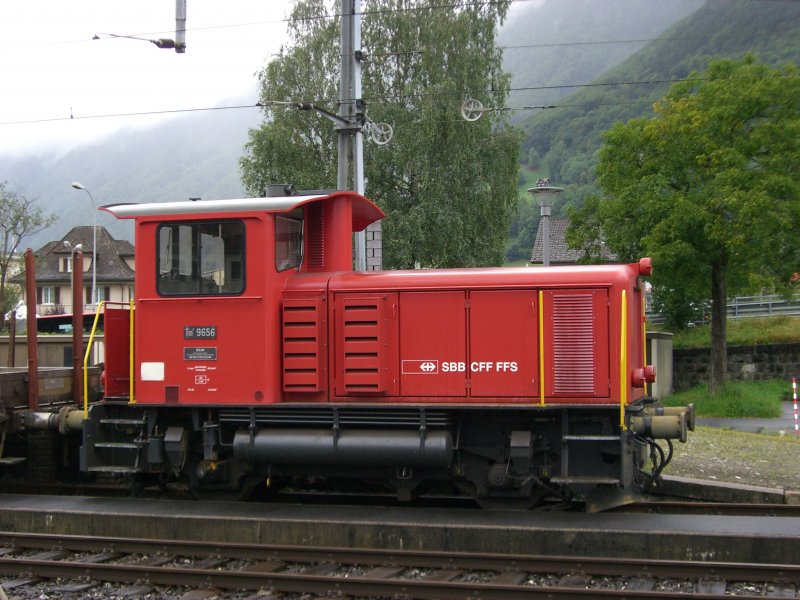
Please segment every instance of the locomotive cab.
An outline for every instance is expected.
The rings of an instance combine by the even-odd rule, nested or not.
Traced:
[[[103,209],[120,218],[135,218],[137,258],[133,356],[111,362],[107,376],[110,381],[126,381],[131,359],[135,380],[133,401],[138,404],[215,405],[267,404],[280,401],[282,388],[280,377],[280,293],[288,278],[303,272],[351,270],[352,257],[350,240],[353,232],[384,216],[374,204],[356,194],[338,193],[332,195],[134,205],[130,204],[108,206]],[[124,339],[121,344],[112,339],[108,341],[115,356],[126,350]],[[116,396],[130,395],[125,385],[107,395]]]

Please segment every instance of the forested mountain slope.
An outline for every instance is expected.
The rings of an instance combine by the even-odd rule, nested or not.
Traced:
[[[514,122],[531,118],[531,109],[518,109],[525,106],[537,106],[550,104],[574,91],[572,86],[590,81],[638,51],[650,40],[656,38],[675,22],[696,10],[703,4],[703,0],[672,0],[668,2],[656,2],[645,0],[550,0],[539,5],[534,3],[515,6],[501,30],[498,39],[504,50],[503,69],[512,75],[512,89],[508,104],[512,108],[511,117]]]
[[[712,58],[736,58],[750,52],[759,60],[774,65],[800,62],[800,2],[792,0],[706,0],[703,6],[665,31],[658,40],[648,43],[639,51],[580,90],[553,103],[556,107],[539,111],[522,123],[526,133],[521,154],[523,165],[529,156],[537,157],[535,166],[548,174],[553,183],[566,188],[553,209],[555,216],[565,216],[568,206],[581,206],[586,195],[595,192],[594,171],[604,132],[615,122],[652,114],[652,104],[664,95],[673,81],[689,76],[693,70],[703,71]],[[539,218],[538,209],[528,200],[522,200],[517,220],[513,223],[509,259],[520,259],[530,252]]]
[[[596,80],[593,87],[587,87],[558,102],[560,107],[537,113],[525,122],[526,135],[523,151],[532,147],[546,160],[551,179],[560,183],[590,183],[592,179],[593,156],[600,144],[602,134],[611,124],[651,113],[652,103],[663,95],[669,87],[670,81],[688,76],[692,70],[704,70],[710,58],[739,57],[748,52],[754,53],[759,60],[775,65],[800,61],[800,2],[790,0],[765,2],[761,0],[707,0],[704,6],[666,31],[660,40],[649,43],[637,53]]]

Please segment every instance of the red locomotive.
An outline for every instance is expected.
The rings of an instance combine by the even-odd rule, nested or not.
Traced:
[[[529,504],[545,496],[571,497],[599,490],[626,490],[659,472],[666,459],[654,437],[684,438],[692,415],[685,409],[670,412],[645,397],[645,385],[655,374],[644,362],[644,322],[641,278],[650,272],[649,258],[636,264],[577,267],[391,271],[362,273],[352,271],[352,233],[385,216],[375,204],[354,192],[217,201],[109,205],[102,208],[117,217],[136,219],[136,309],[106,307],[105,398],[91,405],[83,429],[81,464],[83,471],[132,475],[142,480],[184,478],[196,492],[239,494],[263,482],[272,485],[302,476],[380,480],[405,500],[431,482],[454,484],[480,500],[511,499]],[[643,467],[649,445],[657,463],[651,471]]]

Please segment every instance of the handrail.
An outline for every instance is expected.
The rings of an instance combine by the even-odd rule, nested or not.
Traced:
[[[627,402],[627,383],[629,378],[627,376],[627,315],[626,290],[622,290],[621,319],[620,342],[620,379],[619,383],[620,391],[620,426],[623,431],[626,431],[624,416],[625,418],[625,409]]]
[[[93,343],[99,320],[100,314],[105,312],[106,305],[111,304],[125,305],[121,302],[101,301],[97,306],[93,323],[86,349],[83,362],[84,419],[88,419],[88,407],[89,403],[88,382],[88,363],[91,355]],[[130,364],[129,368],[130,382],[130,404],[135,402],[133,394],[134,388],[134,383],[133,374],[134,370],[133,355],[133,324],[133,311],[134,305],[132,300],[129,301],[130,319]]]
[[[134,302],[132,298],[129,301],[129,377],[129,404],[135,404],[134,389],[134,310]]]
[[[544,332],[543,296],[543,291],[539,290],[538,294],[539,306],[538,316],[539,324],[539,365],[540,387],[540,405],[545,406],[545,381]]]
[[[647,366],[647,320],[645,306],[645,298],[643,293],[641,296],[640,316],[642,325],[641,328],[642,360],[642,367]]]
[[[89,402],[88,385],[88,362],[91,354],[92,346],[98,323],[100,314],[104,312],[106,301],[101,301],[96,309],[95,316],[83,361],[84,391],[84,419],[88,419],[88,406]]]

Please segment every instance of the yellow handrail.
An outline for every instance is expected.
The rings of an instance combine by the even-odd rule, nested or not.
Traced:
[[[621,322],[620,339],[620,377],[619,381],[620,391],[620,426],[623,431],[626,431],[625,422],[625,409],[627,402],[627,383],[628,379],[627,374],[627,315],[626,290],[622,290]]]
[[[544,327],[543,304],[543,293],[540,289],[538,293],[539,307],[538,315],[539,321],[539,365],[540,387],[540,405],[545,406],[545,359],[544,354],[545,350],[544,343]]]
[[[106,302],[102,300],[96,308],[95,316],[83,362],[84,404],[84,419],[88,419],[88,406],[89,402],[88,385],[88,363],[91,352],[93,342],[99,319],[100,314],[104,311]]]
[[[134,391],[134,303],[132,299],[129,299],[129,350],[129,404],[135,404]]]
[[[645,367],[647,364],[647,349],[646,326],[646,302],[644,292],[641,295],[641,313],[642,329],[642,338],[643,358],[642,367]]]

